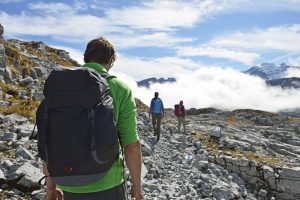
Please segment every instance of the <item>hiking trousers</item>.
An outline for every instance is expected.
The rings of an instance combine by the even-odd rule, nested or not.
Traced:
[[[183,125],[185,135],[186,133],[186,122],[184,117],[177,117],[178,122],[177,127],[179,133],[180,131],[181,125]]]
[[[162,115],[162,113],[152,113],[152,123],[155,137],[156,136],[157,136],[157,140],[161,139],[160,138],[160,130]]]
[[[64,192],[64,200],[127,200],[125,192],[125,187],[124,183],[120,185],[107,190],[93,193],[74,193]]]

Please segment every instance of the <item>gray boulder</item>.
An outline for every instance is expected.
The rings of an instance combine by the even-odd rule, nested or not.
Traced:
[[[5,67],[5,69],[3,73],[4,78],[8,79],[10,82],[12,79],[12,73],[10,69],[11,68]]]
[[[0,37],[2,37],[4,32],[4,28],[0,23]]]
[[[33,79],[32,77],[27,77],[18,81],[20,81],[20,82],[23,86],[27,86],[35,81]]]
[[[11,114],[6,116],[5,116],[2,121],[2,123],[13,123],[22,124],[27,121],[28,121],[28,119],[22,116],[15,114]]]
[[[23,124],[19,125],[14,125],[12,129],[19,135],[17,136],[24,137],[29,137],[32,133],[32,129],[33,131],[34,125],[32,124]]]
[[[4,141],[15,141],[17,138],[17,134],[12,132],[5,132],[3,138]]]
[[[0,184],[6,180],[5,175],[1,168],[0,169]]]
[[[45,73],[46,72],[44,68],[40,67],[35,67],[33,68],[36,73],[37,76],[39,77],[43,77],[43,76]]]
[[[19,156],[23,157],[24,159],[28,159],[33,160],[34,158],[34,156],[29,152],[31,151],[29,151],[25,148],[21,146],[18,146],[16,150],[16,155]]]
[[[21,166],[19,167],[15,166],[15,170],[9,174],[8,175],[7,177],[12,181],[18,181],[16,184],[21,191],[24,192],[31,192],[35,190],[40,189],[38,182],[43,176],[42,170],[36,167],[32,164],[30,162],[26,162]]]
[[[5,107],[9,105],[9,102],[7,101],[0,100],[0,107]],[[2,92],[2,91],[0,91],[0,98],[1,100]]]
[[[142,139],[140,140],[141,144],[141,148],[143,155],[147,156],[151,155],[153,151],[150,145],[148,145],[146,141]]]
[[[5,55],[5,48],[3,44],[0,44],[0,68],[5,68],[6,67],[5,62],[6,64],[5,60],[6,56]]]
[[[211,137],[216,138],[221,138],[223,136],[222,132],[221,127],[217,127],[219,126],[215,127],[212,127],[209,131],[208,133]]]

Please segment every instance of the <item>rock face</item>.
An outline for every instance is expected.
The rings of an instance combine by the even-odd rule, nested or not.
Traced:
[[[4,29],[2,25],[0,23],[0,38],[1,38],[4,32]]]
[[[237,110],[232,112],[223,112],[221,111],[190,116],[189,115],[190,123],[189,127],[195,132],[196,137],[200,139],[210,155],[209,161],[223,167],[231,172],[239,175],[245,182],[248,188],[255,193],[257,198],[262,199],[269,199],[273,197],[280,199],[300,199],[300,194],[299,182],[300,136],[297,131],[300,126],[300,119],[266,112],[251,110]],[[218,139],[209,137],[212,127],[217,125],[222,127],[222,137]]]

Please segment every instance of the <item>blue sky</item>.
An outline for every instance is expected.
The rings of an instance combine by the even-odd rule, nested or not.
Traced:
[[[300,0],[209,0],[173,1],[158,0],[148,1],[112,1],[94,0],[84,1],[80,0],[50,1],[0,0],[0,22],[5,28],[5,38],[15,38],[26,40],[42,41],[49,45],[68,50],[73,58],[82,63],[82,54],[88,41],[99,36],[104,36],[114,44],[118,53],[118,59],[115,70],[131,74],[136,81],[152,76],[159,77],[167,77],[172,76],[172,71],[187,73],[204,66],[216,66],[224,68],[230,67],[243,71],[254,65],[260,64],[264,62],[273,62],[278,65],[283,62],[294,65],[300,65]],[[140,70],[127,70],[133,66]]]
[[[277,65],[284,63],[299,67],[295,70],[288,72],[288,76],[296,76],[300,77],[300,0],[169,0],[128,1],[122,0],[116,1],[94,0],[39,1],[17,0],[0,0],[0,22],[4,27],[4,39],[14,38],[31,41],[42,41],[48,45],[58,48],[67,50],[72,58],[83,64],[82,56],[88,41],[100,36],[104,36],[113,43],[117,52],[117,60],[111,73],[115,74],[132,87],[135,96],[147,103],[152,96],[154,91],[159,91],[167,107],[171,107],[182,99],[187,107],[207,107],[211,106],[230,109],[239,108],[250,108],[277,111],[282,109],[299,107],[300,91],[268,87],[263,80],[240,73],[254,65],[258,65],[265,62],[272,62]],[[138,88],[135,81],[141,80],[150,77],[176,77],[177,83],[161,85],[153,84],[150,89]]]

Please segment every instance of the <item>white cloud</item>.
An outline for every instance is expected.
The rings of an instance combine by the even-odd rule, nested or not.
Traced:
[[[137,58],[119,54],[117,54],[117,59],[112,70],[121,73],[127,74],[133,77],[137,81],[148,78],[152,77],[156,77],[158,78],[163,77],[167,78],[168,77],[175,77],[179,74],[184,74],[193,73],[194,70],[199,68],[204,65],[195,62],[189,59],[185,59],[170,57],[165,57],[154,59]]]
[[[232,33],[230,35],[217,37],[212,40],[209,44],[212,45],[225,48],[237,48],[241,49],[264,50],[275,50],[287,52],[300,52],[300,46],[298,45],[300,42],[300,24],[295,24],[291,25],[271,27],[265,30],[261,29],[258,29],[254,31],[245,33],[242,32]]]
[[[110,38],[112,42],[116,47],[121,48],[143,47],[157,47],[155,48],[171,47],[176,45],[180,43],[189,42],[193,41],[193,39],[175,36],[167,32],[155,32],[157,33],[147,34],[142,33],[128,34],[124,33],[123,35],[116,35],[110,36]]]
[[[190,74],[182,74],[177,77],[177,82],[172,84],[155,84],[150,87],[150,89],[140,88],[137,87],[130,77],[123,76],[119,77],[125,82],[129,82],[133,90],[135,97],[141,99],[144,103],[149,104],[154,92],[158,91],[166,106],[170,108],[181,99],[184,101],[187,108],[196,107],[194,108],[213,107],[227,109],[250,108],[276,112],[283,109],[294,108],[300,108],[300,90],[284,90],[280,88],[272,87],[267,86],[262,79],[241,73],[232,69],[210,68],[202,68]]]
[[[289,11],[300,11],[300,1],[296,0],[263,0],[265,1],[257,0],[252,0],[240,1],[242,0],[237,1],[233,0],[232,2],[235,1],[239,10],[242,10],[246,12],[253,12],[262,11],[266,12],[271,11],[284,11],[282,10]]]
[[[286,77],[300,77],[300,68],[296,69],[289,69],[286,73]]]
[[[289,58],[287,64],[293,66],[299,66],[300,68],[300,57],[295,57],[293,58]]]
[[[1,22],[5,28],[5,34],[10,36],[21,35],[28,35],[51,36],[53,37],[58,36],[63,39],[64,37],[66,40],[71,39],[75,39],[78,41],[82,41],[96,37],[101,34],[105,34],[109,27],[105,20],[91,15],[81,15],[79,16],[71,14],[68,14],[62,17],[52,16],[53,15],[37,16],[31,16],[24,13],[20,15],[10,15],[4,12],[0,12]]]
[[[143,5],[125,7],[120,9],[116,9],[114,8],[110,9],[105,12],[109,21],[112,21],[115,25],[128,26],[135,29],[142,29],[165,30],[170,30],[174,28],[186,28],[193,27],[197,23],[215,14],[227,9],[231,7],[226,1],[210,0],[177,1],[159,0],[154,0],[141,4]]]
[[[75,0],[74,3],[74,8],[77,10],[82,10],[80,11],[84,10],[88,10],[88,6],[87,2],[86,2],[82,0]]]
[[[177,53],[177,55],[182,56],[207,56],[213,58],[224,58],[232,60],[243,63],[246,65],[252,65],[254,61],[260,57],[260,55],[256,53],[247,52],[225,49],[217,47],[209,46],[202,46],[198,47],[179,47]]]
[[[30,3],[29,5],[29,9],[32,10],[36,10],[44,12],[42,13],[53,14],[68,13],[72,13],[74,12],[74,8],[72,8],[72,6],[62,3],[52,3],[54,2],[46,3],[40,2],[36,2],[34,3]]]
[[[23,0],[0,0],[0,3],[19,3],[25,1]]]

